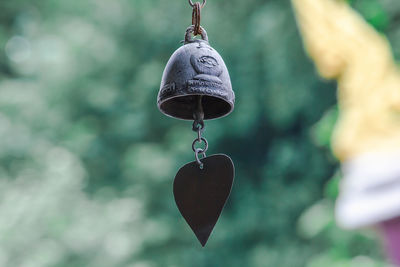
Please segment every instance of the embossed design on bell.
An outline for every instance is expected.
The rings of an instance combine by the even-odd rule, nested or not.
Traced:
[[[186,120],[192,120],[198,97],[202,95],[202,106],[204,113],[204,120],[213,119],[225,116],[232,112],[234,108],[235,97],[227,68],[221,56],[209,45],[206,31],[201,27],[201,33],[202,39],[191,39],[194,30],[194,26],[187,28],[185,39],[185,44],[176,51],[170,58],[164,71],[157,102],[159,110],[169,116]]]

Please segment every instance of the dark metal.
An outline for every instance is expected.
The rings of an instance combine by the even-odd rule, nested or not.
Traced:
[[[200,169],[203,169],[203,164],[200,160],[199,158],[199,154],[203,154],[202,155],[204,159],[206,156],[206,152],[208,149],[208,142],[202,135],[205,126],[204,123],[204,112],[202,106],[202,100],[203,96],[197,96],[197,105],[195,111],[193,115],[194,121],[192,130],[197,132],[197,139],[194,140],[192,144],[192,149],[195,153],[195,157]],[[196,143],[202,143],[203,141],[205,145],[204,149],[198,148],[195,147]]]
[[[192,0],[188,0],[189,4],[193,9],[194,6],[194,2],[193,4]],[[201,3],[201,8],[203,8],[206,4],[206,0],[203,0],[202,5]]]
[[[235,96],[232,87],[228,71],[224,62],[220,55],[209,45],[206,31],[201,27],[201,36],[202,40],[193,39],[194,27],[193,25],[187,29],[185,39],[185,44],[176,51],[171,57],[164,71],[157,102],[160,111],[169,116],[176,118],[187,120],[192,120],[198,105],[199,96],[202,96],[200,104],[204,113],[204,120],[217,118],[225,116],[232,112],[234,106]]]
[[[158,108],[162,113],[175,118],[187,120],[194,120],[192,129],[197,133],[197,137],[192,144],[192,148],[195,154],[195,161],[187,164],[178,171],[174,181],[174,195],[177,206],[184,218],[196,235],[202,246],[205,245],[217,221],[230,194],[234,178],[234,168],[232,160],[228,156],[220,154],[207,157],[208,142],[202,135],[204,128],[204,120],[217,118],[225,116],[232,112],[234,108],[235,97],[226,65],[220,55],[209,45],[207,33],[200,25],[201,17],[201,9],[206,5],[206,0],[202,4],[188,0],[193,9],[192,18],[192,25],[186,31],[184,43],[170,58],[164,71],[157,100]],[[204,148],[196,147],[196,143],[204,143]],[[200,34],[202,39],[194,38]]]
[[[203,247],[204,247],[217,221],[230,194],[234,178],[234,166],[232,161],[228,156],[221,154],[206,157],[202,159],[203,169],[199,169],[198,164],[196,161],[187,164],[180,169],[175,177],[173,189],[176,203],[182,215],[193,231]]]
[[[195,36],[201,34],[200,21],[201,23],[201,7],[199,2],[196,2],[193,8],[192,15],[192,25],[194,26],[194,30],[193,33]]]
[[[204,122],[204,113],[202,105],[202,100],[203,96],[201,95],[199,96],[197,96],[197,105],[195,111],[193,115],[193,119],[194,119],[192,130],[198,133],[198,140],[200,141],[201,134],[204,129],[205,125]]]
[[[200,137],[200,140],[202,141],[199,142],[198,139],[195,139],[192,144],[192,149],[195,153],[197,149],[200,149],[201,151],[201,153],[203,153],[207,152],[208,148],[208,142],[204,137]],[[200,143],[201,143],[204,142],[204,144],[205,144],[203,149],[199,148],[197,148],[195,147],[196,143]]]
[[[203,169],[204,167],[204,165],[200,159],[199,155],[201,154],[204,159],[206,157],[206,153],[205,150],[198,148],[195,151],[195,158],[198,165],[200,169]]]
[[[197,141],[200,142],[201,142],[202,134],[202,129],[200,128],[198,128],[197,133]]]
[[[206,156],[206,152],[208,149],[208,142],[202,135],[205,126],[204,123],[204,114],[202,106],[202,97],[204,96],[197,96],[197,106],[193,115],[194,121],[192,130],[197,132],[197,139],[194,140],[192,144],[192,149],[195,153],[196,162],[198,163],[200,169],[203,169],[203,164],[200,160],[199,158],[199,154],[203,154],[202,155],[204,159]],[[202,143],[203,141],[205,145],[204,149],[198,148],[195,147],[196,143]]]
[[[195,120],[193,123],[192,130],[196,132],[201,131],[203,131],[204,127],[205,127],[204,122],[203,120],[199,121]]]

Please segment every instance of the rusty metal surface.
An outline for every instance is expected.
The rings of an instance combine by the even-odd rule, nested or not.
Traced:
[[[188,0],[190,6],[193,8],[195,4],[191,1],[193,0]],[[206,4],[206,0],[203,0],[201,6],[202,9]]]
[[[194,27],[193,33],[195,36],[199,34],[201,34],[201,28],[200,24],[201,20],[201,7],[199,2],[196,2],[193,8],[192,17],[192,24]]]
[[[234,166],[232,160],[227,156],[222,154],[218,154],[201,159],[204,168],[200,169],[196,161],[187,164],[180,169],[175,177],[173,190],[176,203],[182,215],[193,231],[203,247],[204,247],[217,221],[230,194],[234,178]]]

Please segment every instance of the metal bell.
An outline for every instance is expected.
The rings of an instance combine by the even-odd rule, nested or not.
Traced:
[[[170,58],[164,71],[158,96],[158,107],[162,113],[172,117],[187,120],[193,120],[196,112],[200,107],[204,113],[204,119],[213,119],[225,116],[232,112],[234,106],[235,96],[232,88],[229,74],[226,66],[221,56],[209,45],[206,31],[201,27],[201,35],[202,39],[193,39],[194,26],[190,26],[186,32],[184,45],[177,50]]]

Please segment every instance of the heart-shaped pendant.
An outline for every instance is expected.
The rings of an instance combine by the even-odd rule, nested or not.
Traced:
[[[173,190],[176,203],[180,212],[193,231],[203,247],[204,247],[222,211],[231,191],[234,178],[234,166],[232,160],[228,156],[221,154],[206,157],[202,159],[203,166],[202,170],[196,161],[187,164],[180,169],[175,177]]]

